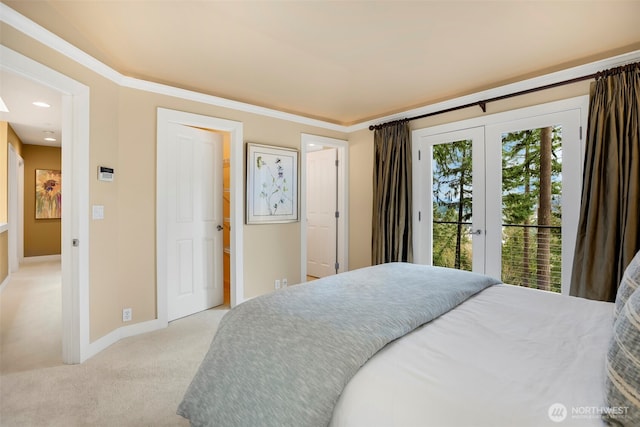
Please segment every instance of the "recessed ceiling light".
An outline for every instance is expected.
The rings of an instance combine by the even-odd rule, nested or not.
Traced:
[[[53,131],[46,131],[42,132],[45,134],[44,140],[47,141],[53,142],[56,141],[55,135]]]
[[[44,108],[49,108],[50,106],[51,105],[47,103],[42,101],[35,101],[34,103],[33,101],[33,105]]]

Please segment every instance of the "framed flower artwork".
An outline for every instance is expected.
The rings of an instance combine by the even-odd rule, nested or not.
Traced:
[[[247,205],[246,224],[298,222],[298,150],[251,143],[247,143],[247,184],[246,189]]]

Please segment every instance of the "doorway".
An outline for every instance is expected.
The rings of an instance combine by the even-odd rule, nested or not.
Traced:
[[[582,153],[581,128],[587,108],[584,96],[570,100],[498,114],[477,120],[414,131],[414,195],[415,211],[414,244],[416,262],[483,273],[510,284],[568,294],[580,201]]]
[[[229,178],[228,191],[224,195],[230,199],[228,216],[225,212],[214,226],[222,241],[222,229],[226,223],[230,229],[228,246],[230,271],[229,300],[232,307],[244,301],[242,247],[242,231],[244,206],[242,170],[243,148],[242,123],[184,112],[158,108],[157,113],[158,138],[157,143],[157,204],[156,208],[157,228],[157,270],[158,318],[163,324],[167,324],[173,316],[169,314],[169,280],[170,272],[168,268],[169,248],[172,238],[168,230],[171,219],[168,214],[172,201],[169,189],[176,184],[170,184],[170,163],[176,159],[171,155],[172,137],[171,127],[184,127],[195,128],[211,133],[226,135],[229,141]],[[222,157],[221,160],[219,177],[222,182]],[[222,272],[222,257],[220,257],[220,266],[215,270]],[[221,192],[224,185],[220,182]],[[222,202],[222,194],[218,200]],[[223,222],[224,218],[229,219]]]
[[[210,131],[174,123],[168,125],[168,172],[167,248],[168,322],[223,304],[223,294],[223,265],[222,210],[223,140],[222,135]]]
[[[89,188],[89,88],[82,84],[44,65],[30,59],[0,44],[0,70],[13,73],[55,90],[61,94],[62,104],[62,163],[64,168],[62,202],[65,207],[62,223],[62,243],[61,247],[62,269],[62,358],[65,363],[81,363],[97,351],[91,346],[89,334],[89,272],[88,253],[89,229],[88,224]]]
[[[302,133],[301,146],[301,282],[349,270],[348,269],[348,175],[348,158],[347,141]]]
[[[9,241],[9,270],[10,274],[18,271],[20,264],[24,257],[24,159],[18,154],[17,154],[13,145],[9,144],[8,177],[8,183],[9,187],[8,191],[9,201],[8,205]]]

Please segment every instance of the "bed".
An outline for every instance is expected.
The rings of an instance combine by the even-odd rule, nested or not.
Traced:
[[[637,295],[633,286],[625,287],[625,298],[616,305],[503,284],[486,276],[455,270],[402,263],[392,263],[347,272],[253,299],[234,308],[223,318],[210,349],[177,411],[195,426],[326,426],[338,427],[379,426],[493,426],[541,426],[550,425],[603,426],[602,412],[609,413],[609,422],[627,426],[636,419],[624,395],[610,401],[611,389],[605,371],[614,335],[614,317],[619,317],[628,300]]]

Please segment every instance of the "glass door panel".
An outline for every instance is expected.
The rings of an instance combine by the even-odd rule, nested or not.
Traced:
[[[568,293],[580,198],[581,171],[580,118],[578,109],[542,115],[487,127],[486,182],[486,207],[487,223],[486,252],[492,255],[487,257],[486,273],[506,283],[548,291]]]
[[[502,265],[501,279],[506,283],[556,292],[561,291],[562,247],[562,125],[501,133],[502,157],[502,239],[501,243]]]
[[[484,160],[484,131],[479,127],[423,137],[414,144],[414,157],[418,157],[418,163],[415,168],[414,179],[419,179],[418,216],[413,223],[418,232],[414,234],[414,259],[419,263],[479,272],[484,272],[484,178],[482,167]]]
[[[432,181],[433,209],[432,228],[433,232],[432,247],[432,265],[472,271],[472,203],[473,199],[472,140],[467,139],[433,146],[432,154]]]

